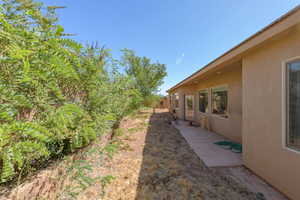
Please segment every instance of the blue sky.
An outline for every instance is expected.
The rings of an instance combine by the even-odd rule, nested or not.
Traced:
[[[108,48],[112,49],[112,53],[117,59],[120,55],[120,49],[127,48],[134,50],[139,56],[146,56],[155,61],[166,64],[168,75],[165,79],[165,83],[161,88],[161,94],[165,91],[232,47],[236,45],[270,23],[277,18],[299,4],[300,0],[75,0],[42,0],[48,5],[57,5],[66,6],[67,8],[59,11],[60,22],[64,27],[66,32],[75,34],[77,35],[72,38],[84,43],[97,41]]]

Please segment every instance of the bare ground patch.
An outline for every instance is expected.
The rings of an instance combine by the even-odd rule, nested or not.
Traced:
[[[248,190],[241,184],[230,178],[223,175],[212,169],[207,168],[191,149],[177,130],[169,123],[171,119],[168,113],[160,111],[153,115],[151,110],[140,112],[123,120],[114,140],[106,144],[99,142],[95,144],[87,150],[85,150],[76,155],[78,158],[71,157],[71,161],[72,165],[62,162],[55,166],[42,171],[24,183],[4,195],[0,196],[0,199],[16,199],[16,191],[19,191],[18,200],[41,199],[87,199],[92,200],[96,199],[113,200],[197,200],[205,199],[224,200],[247,200],[258,199],[256,195]],[[76,161],[80,161],[78,169],[70,172],[68,169],[75,168]],[[84,172],[82,179],[80,179],[81,172]],[[72,192],[77,195],[72,196]]]
[[[137,116],[138,122],[133,123],[129,120],[123,122],[121,127],[125,130],[124,138],[128,139],[127,143],[130,147],[131,151],[124,151],[117,154],[113,159],[110,173],[117,178],[110,184],[106,190],[106,195],[104,199],[109,200],[113,199],[120,200],[137,200],[168,199],[172,200],[205,199],[227,200],[248,199],[257,199],[256,195],[229,177],[222,176],[217,171],[207,168],[191,149],[175,128],[169,124],[171,119],[168,113],[161,111],[152,115],[150,110],[148,113],[149,118]],[[134,132],[129,130],[137,127],[144,127],[144,129],[138,129]],[[145,122],[150,124],[145,128]],[[141,115],[148,115],[144,113]]]

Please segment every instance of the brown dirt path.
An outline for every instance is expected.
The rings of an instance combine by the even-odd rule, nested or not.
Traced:
[[[120,127],[124,130],[124,135],[120,137],[122,141],[126,141],[128,148],[114,156],[110,165],[109,173],[113,175],[115,179],[106,189],[105,200],[193,200],[209,199],[220,200],[246,200],[259,199],[255,194],[247,190],[246,187],[228,177],[223,176],[216,171],[212,169],[207,168],[200,159],[199,159],[176,129],[169,123],[171,119],[169,114],[160,109],[156,114],[152,114],[150,110],[138,113],[133,119],[124,120]]]

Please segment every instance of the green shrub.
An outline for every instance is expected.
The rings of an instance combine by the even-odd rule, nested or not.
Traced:
[[[0,175],[0,182],[5,182],[12,179],[14,176],[24,168],[26,168],[31,165],[33,161],[41,159],[45,159],[49,158],[50,154],[46,144],[51,140],[52,135],[45,128],[40,126],[37,124],[29,122],[16,122],[12,124],[4,124],[0,129],[0,163],[2,163],[2,168]]]
[[[96,45],[90,45],[84,46],[74,40],[66,38],[63,27],[58,24],[58,19],[55,12],[58,7],[44,7],[42,3],[35,2],[31,0],[3,0],[0,4],[0,126],[0,184],[12,180],[20,173],[30,171],[31,167],[54,157],[58,157],[88,145],[99,136],[119,123],[122,118],[139,108],[144,99],[132,75],[120,72],[119,68],[121,64],[113,59],[107,49],[101,48]]]
[[[84,46],[70,39],[64,38],[64,28],[57,24],[57,18],[55,14],[55,7],[48,7],[45,14],[43,4],[29,0],[23,1],[5,0],[0,3],[0,43],[1,47],[0,52],[0,125],[0,182],[6,182],[11,180],[24,170],[28,171],[32,165],[57,156],[74,151],[85,146],[112,127],[114,123],[138,107],[140,100],[139,95],[128,77],[118,72],[115,67],[110,68],[113,64],[113,60],[106,49],[99,48],[95,45]]]

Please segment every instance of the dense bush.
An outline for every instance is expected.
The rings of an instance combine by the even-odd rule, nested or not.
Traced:
[[[131,76],[119,72],[114,61],[107,50],[94,45],[84,46],[70,39],[67,39],[62,26],[58,25],[55,13],[56,7],[48,7],[44,9],[43,5],[29,0],[1,0],[0,13],[0,109],[0,184],[9,181],[21,173],[27,172],[29,168],[37,163],[43,162],[51,158],[70,152],[87,145],[99,135],[105,132],[126,115],[139,107],[143,99]]]

